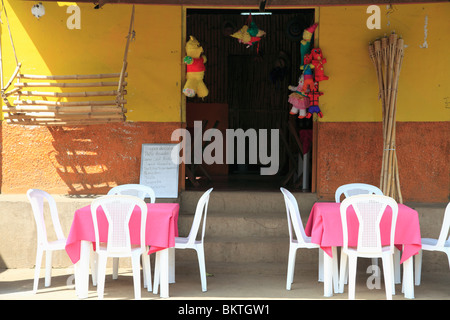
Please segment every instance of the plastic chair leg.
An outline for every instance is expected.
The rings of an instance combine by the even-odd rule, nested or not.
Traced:
[[[119,258],[113,258],[113,272],[112,279],[118,279],[119,260]]]
[[[419,250],[419,253],[414,257],[415,267],[415,285],[418,286],[420,285],[421,281],[421,277],[422,259],[422,250]],[[450,256],[449,258],[449,266],[450,264]]]
[[[147,253],[148,252],[146,252],[142,254],[143,275],[144,283],[144,288],[146,287],[148,292],[151,292],[152,290],[151,268],[150,257]]]
[[[95,251],[91,250],[90,255],[90,263],[92,282],[93,286],[97,286],[97,269],[98,259],[97,255]]]
[[[382,257],[383,269],[385,285],[386,295],[387,300],[392,300],[392,296],[393,290],[392,286],[393,282],[392,278],[393,276],[392,272],[393,268],[393,264],[392,255],[388,254],[390,255],[385,255]]]
[[[332,260],[333,265],[332,263],[333,271],[332,269],[333,275],[333,284],[334,292],[337,293],[339,292],[339,275],[338,266],[337,255],[338,257],[337,251],[337,247],[333,247],[332,250],[333,257]]]
[[[37,292],[39,279],[40,274],[40,270],[42,261],[43,251],[43,250],[39,248],[37,249],[36,258],[35,271],[33,289],[33,293],[35,293]]]
[[[98,255],[98,262],[97,271],[98,269],[97,278],[97,291],[98,299],[103,299],[104,295],[105,278],[106,270],[107,257],[103,255]]]
[[[401,283],[401,274],[400,269],[401,251],[396,248],[394,248],[394,283],[397,284]]]
[[[346,253],[342,251],[341,252],[340,270],[339,281],[339,293],[343,293],[344,291],[344,284],[346,283],[346,279],[348,276],[348,271],[347,267],[348,257]]]
[[[207,287],[206,270],[205,263],[204,250],[203,245],[200,245],[195,248],[195,249],[197,252],[199,266],[200,274],[201,281],[202,291],[205,292],[207,291]]]
[[[50,250],[46,250],[46,254],[45,279],[45,287],[49,287],[51,284],[52,265],[52,251]]]
[[[291,284],[293,283],[296,255],[297,248],[296,248],[291,245],[290,246],[288,260],[287,280],[286,283],[286,290],[291,290]]]
[[[356,275],[357,261],[357,257],[353,256],[348,256],[349,271],[348,282],[348,297],[351,301],[355,299],[355,291]]]
[[[153,294],[157,294],[158,292],[160,278],[159,265],[160,255],[159,251],[157,251],[155,257],[155,268],[154,279],[153,290]]]
[[[390,265],[391,281],[392,295],[395,295],[395,275],[396,277],[395,270],[396,267],[395,262],[395,254],[390,256]]]
[[[141,292],[140,271],[140,265],[141,255],[139,254],[135,254],[131,256],[132,262],[133,277],[134,289],[134,293],[136,301],[141,299]]]
[[[320,248],[318,250],[319,258],[318,275],[318,280],[319,282],[323,282],[324,280],[324,256],[325,252]]]

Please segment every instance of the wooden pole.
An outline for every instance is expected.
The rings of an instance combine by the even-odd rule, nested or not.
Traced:
[[[124,110],[116,105],[104,106],[90,106],[92,105],[86,106],[68,107],[37,105],[25,105],[27,106],[3,107],[3,112],[17,113],[40,112],[46,112],[69,113],[79,113],[114,112],[118,113]]]
[[[135,11],[135,7],[133,4],[132,9],[132,11],[130,21],[129,29],[128,33],[127,38],[123,60],[123,64],[122,69],[120,74],[119,83],[117,89],[117,99],[118,101],[122,99],[124,90],[123,87],[123,83],[124,75],[126,71],[127,67],[127,60],[129,45],[131,40],[133,36],[133,31],[134,19]]]
[[[66,88],[79,87],[98,87],[117,86],[119,82],[107,82],[79,83],[62,83],[40,82],[18,82],[20,83],[15,83],[14,86],[19,88],[28,87],[50,87],[63,88],[68,87]],[[128,83],[124,82],[123,84],[124,86]]]
[[[37,100],[15,100],[14,103],[16,105],[40,105],[63,106],[91,106],[112,105],[116,103],[116,101],[115,100],[93,101],[75,101],[67,102],[59,101]],[[128,100],[120,100],[121,105],[122,104],[126,104]]]
[[[22,79],[37,80],[78,80],[95,79],[116,78],[120,78],[121,74],[122,73],[112,73],[108,74],[101,74],[79,75],[40,75],[22,74],[18,76]],[[125,77],[129,74],[125,73],[124,75]]]
[[[119,93],[115,90],[110,90],[112,91],[101,91],[79,92],[50,92],[28,91],[20,91],[20,95],[23,96],[31,96],[54,97],[85,97],[108,96],[115,96]],[[123,90],[123,94],[127,93]]]
[[[379,96],[382,103],[382,118],[383,148],[382,165],[380,179],[380,187],[384,194],[394,198],[401,203],[403,202],[400,186],[399,175],[396,151],[396,123],[397,95],[399,78],[403,56],[403,40],[397,37],[396,33],[392,33],[389,37],[385,37],[380,40],[374,41],[373,45],[369,45],[369,55],[375,67],[377,75],[379,87]]]

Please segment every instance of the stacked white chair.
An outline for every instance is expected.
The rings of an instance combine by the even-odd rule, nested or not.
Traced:
[[[44,251],[46,252],[46,260],[45,287],[49,287],[51,284],[52,258],[52,251],[65,250],[66,239],[63,233],[59,219],[56,203],[53,197],[45,191],[37,189],[29,189],[27,192],[27,196],[31,204],[37,228],[37,249],[35,271],[33,289],[33,293],[37,292],[41,264]],[[55,233],[56,233],[57,240],[53,241],[48,241],[47,233],[44,216],[44,200],[47,200]]]
[[[155,203],[155,199],[156,199],[154,190],[150,187],[145,185],[137,184],[125,184],[114,187],[110,189],[107,195],[128,195],[135,196],[143,200],[148,198],[150,203]],[[117,279],[118,277],[119,262],[119,258],[113,258],[113,279]],[[142,259],[148,259],[148,265],[150,269],[150,276],[151,274],[151,268],[150,259],[148,255],[144,256],[143,254]],[[146,273],[143,273],[144,277],[144,284],[151,283],[151,278],[150,281],[146,281],[145,276],[146,278]],[[153,289],[151,287],[147,289],[150,291]]]
[[[94,225],[96,249],[98,260],[97,273],[98,271],[97,286],[98,299],[103,299],[104,295],[105,276],[107,259],[109,257],[131,257],[133,274],[135,299],[141,299],[140,274],[140,261],[141,255],[147,255],[147,249],[145,243],[147,208],[146,203],[142,200],[134,196],[118,195],[100,197],[91,203],[91,212]],[[128,224],[131,216],[136,206],[139,207],[141,214],[140,237],[140,241],[139,245],[131,245],[130,232]],[[103,210],[108,222],[108,238],[106,243],[100,242],[97,218],[97,210],[100,206]],[[144,271],[146,274],[147,288],[151,285],[149,282],[150,277],[147,259],[143,259],[144,265]]]
[[[395,294],[395,287],[393,284],[394,270],[393,272],[394,264],[393,260],[395,229],[398,213],[398,206],[396,201],[389,197],[377,195],[358,195],[344,199],[340,207],[341,218],[343,230],[343,245],[341,255],[341,264],[339,287],[340,285],[340,292],[343,292],[344,281],[347,260],[349,264],[349,280],[348,295],[349,299],[355,299],[355,289],[357,257],[371,258],[382,258],[386,292],[386,296],[388,300],[392,300],[392,295]],[[357,248],[349,247],[348,240],[347,208],[352,206],[359,222]],[[387,206],[391,207],[392,213],[390,231],[390,241],[389,246],[382,246],[381,241],[380,222]]]
[[[415,257],[415,285],[420,285],[421,279],[422,257],[422,250],[431,251],[435,251],[444,252],[447,256],[449,263],[449,269],[450,267],[450,233],[449,235],[450,227],[450,203],[448,203],[445,210],[444,217],[440,233],[438,239],[430,238],[421,238],[422,248],[419,252]]]
[[[300,214],[297,201],[293,195],[286,189],[281,187],[280,189],[283,194],[286,208],[290,242],[289,243],[289,250],[288,265],[286,285],[286,290],[291,290],[291,286],[293,282],[296,257],[296,253],[299,248],[315,249],[315,248],[319,249],[319,281],[323,281],[323,254],[325,254],[320,248],[320,246],[311,242],[311,237],[306,236]],[[336,270],[334,279],[336,284],[337,278],[337,270]]]
[[[207,212],[210,195],[214,188],[209,188],[200,198],[197,204],[192,225],[189,233],[187,237],[175,237],[175,249],[192,249],[196,250],[198,259],[200,273],[202,292],[207,291],[207,285],[205,261],[204,250],[204,239],[206,223]],[[160,277],[159,276],[159,251],[156,255],[155,265],[154,286],[153,293],[156,294],[159,286]],[[199,239],[197,240],[200,224],[202,224],[202,230]]]
[[[356,195],[367,194],[383,195],[383,192],[377,187],[369,184],[359,183],[352,183],[348,184],[342,185],[336,189],[335,196],[335,202],[337,203],[341,203],[340,199],[343,194],[345,198]]]
[[[107,194],[108,195],[130,195],[135,196],[143,200],[147,198],[149,198],[150,203],[154,203],[155,201],[155,194],[154,190],[150,187],[144,185],[138,184],[123,184],[125,185],[121,185],[111,188]]]

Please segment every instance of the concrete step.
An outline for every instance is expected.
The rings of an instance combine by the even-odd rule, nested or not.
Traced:
[[[223,237],[232,239],[238,237],[273,237],[278,236],[286,239],[288,236],[288,228],[286,212],[266,213],[258,215],[251,213],[216,213],[208,211],[206,223],[206,229],[205,233],[207,238]],[[187,236],[191,227],[194,215],[192,214],[180,214],[178,223],[180,236]]]
[[[280,213],[285,211],[284,199],[281,191],[268,191],[264,192],[252,191],[247,192],[237,191],[213,191],[211,194],[208,209],[212,214],[223,213],[251,213],[255,214],[274,213]],[[180,198],[180,209],[182,213],[194,213],[199,198],[205,191],[186,191],[181,193]],[[300,211],[309,213],[314,203],[318,201],[317,194],[297,192],[294,195],[298,201]]]
[[[206,259],[210,262],[225,263],[262,263],[266,262],[271,263],[287,263],[289,248],[289,241],[287,237],[242,237],[238,238],[220,237],[214,237],[212,238],[205,238],[205,242],[204,246]],[[317,261],[318,253],[318,249],[305,249],[298,252],[298,259],[300,259],[305,263],[309,264]],[[184,260],[196,261],[197,258],[194,250],[176,250],[177,254]]]
[[[227,274],[270,275],[287,275],[287,261],[283,262],[273,263],[266,262],[256,263],[235,262],[231,263],[213,262],[206,260],[206,271],[210,276],[214,276],[216,274]],[[192,274],[193,277],[199,277],[199,269],[198,264],[192,261],[185,261],[177,256],[176,259],[176,274]],[[317,268],[317,264],[313,264],[309,265],[305,264],[297,263],[295,269],[295,274],[300,274],[303,272],[314,272]]]

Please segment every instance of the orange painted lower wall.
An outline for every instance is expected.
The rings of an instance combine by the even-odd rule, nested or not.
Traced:
[[[66,127],[49,127],[8,125],[3,122],[1,129],[2,148],[1,193],[24,193],[30,188],[39,188],[51,193],[70,194],[104,194],[113,186],[126,183],[139,183],[141,152],[141,146],[145,143],[171,143],[170,139],[173,130],[180,127],[180,123],[131,122],[84,126]]]
[[[51,193],[72,194],[105,194],[111,187],[119,184],[139,182],[141,147],[142,143],[169,143],[173,130],[181,127],[180,123],[127,122],[101,125],[66,127],[11,126],[3,123],[1,127],[2,150],[1,169],[1,193],[25,193],[28,188],[41,188]],[[381,167],[382,150],[381,123],[375,122],[347,122],[331,123],[319,122],[318,141],[317,182],[317,194],[321,200],[333,201],[336,188],[340,185],[352,182],[361,182],[378,185]],[[450,165],[448,159],[450,152],[450,127],[448,122],[398,122],[397,127],[397,153],[400,175],[400,181],[404,202],[447,202],[449,198],[449,179]]]
[[[334,193],[337,187],[345,183],[360,182],[379,186],[383,144],[381,126],[381,122],[347,122],[331,123],[319,122],[318,138],[317,192],[320,199],[334,201]],[[449,178],[450,166],[449,162],[450,146],[449,140],[450,134],[450,127],[449,122],[397,122],[396,145],[401,188],[404,202],[449,202]]]

